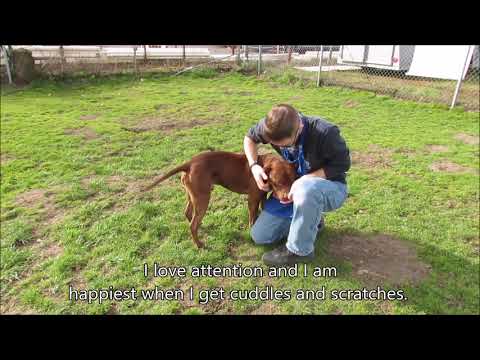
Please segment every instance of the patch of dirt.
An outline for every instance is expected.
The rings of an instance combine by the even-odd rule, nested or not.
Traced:
[[[83,128],[67,129],[64,132],[64,134],[69,135],[81,136],[85,140],[92,140],[98,138],[99,136],[93,129],[86,127],[81,127]]]
[[[119,313],[117,307],[117,306],[114,302],[110,307],[106,314],[107,315],[118,315]]]
[[[32,315],[39,314],[32,309],[28,308],[27,308],[22,305],[19,304],[17,300],[13,297],[8,298],[8,300],[5,300],[2,296],[2,300],[0,303],[0,314],[5,315]]]
[[[139,199],[147,199],[152,200],[155,196],[153,191],[145,192],[144,188],[149,185],[154,181],[155,177],[144,179],[134,179],[116,175],[112,176],[104,177],[104,181],[109,187],[114,188],[114,193],[98,193],[91,197],[91,201],[100,196],[107,196],[111,203],[109,207],[104,211],[116,213],[115,212],[123,212],[131,206],[131,200],[136,198]],[[80,181],[84,187],[88,187],[91,182],[102,177],[98,176],[88,176]],[[173,177],[163,181],[164,186],[174,182],[177,186],[179,182],[177,177]]]
[[[98,116],[97,114],[92,114],[90,115],[84,115],[80,116],[80,120],[87,121],[91,120],[95,120]]]
[[[62,254],[63,254],[63,247],[62,247],[57,244],[52,242],[45,246],[41,248],[42,256],[42,257],[49,258],[56,257]]]
[[[279,313],[278,309],[271,301],[267,301],[262,304],[257,308],[248,314],[253,315],[268,315],[277,314]]]
[[[352,100],[348,100],[344,103],[344,107],[349,108],[354,108],[358,107],[359,103],[356,101]]]
[[[472,247],[473,251],[476,255],[480,255],[480,237],[478,236],[464,236],[463,239],[464,242],[468,244]]]
[[[5,153],[1,153],[0,156],[0,163],[1,165],[5,165],[8,162],[15,159],[16,158],[12,156]]]
[[[123,177],[118,175],[112,175],[114,176],[110,176],[107,178],[107,182],[109,185],[113,184],[117,184],[117,183],[126,181],[127,180]]]
[[[31,207],[36,204],[45,199],[46,199],[46,190],[35,189],[24,193],[23,193],[17,196],[16,199],[17,204],[24,207]]]
[[[152,178],[144,179],[134,179],[117,175],[112,175],[104,178],[105,183],[110,187],[118,189],[117,193],[129,194],[138,195],[143,195],[144,193],[143,189],[152,182],[153,182],[156,176]],[[82,179],[81,183],[84,187],[88,187],[93,181],[97,180],[102,179],[102,176],[91,175]],[[178,179],[176,177],[172,177],[166,180],[161,184],[166,184],[170,182],[178,183]],[[113,207],[116,208],[122,207],[121,204],[116,203]]]
[[[122,127],[122,129],[138,133],[142,132],[151,131],[159,131],[165,133],[171,133],[177,130],[185,129],[190,128],[197,126],[205,125],[221,121],[219,120],[203,120],[199,119],[185,120],[169,120],[158,118],[148,118],[143,120],[139,123],[132,127]]]
[[[33,244],[30,248],[35,254],[32,258],[33,260],[25,270],[15,279],[9,282],[9,286],[12,287],[18,282],[28,278],[37,271],[41,267],[44,262],[49,260],[49,259],[58,257],[62,255],[64,251],[63,247],[54,242],[44,243],[45,238],[37,238]],[[15,310],[19,304],[12,300],[12,306]],[[28,310],[22,310],[17,313],[21,313],[25,314],[29,313]]]
[[[81,272],[79,271],[75,271],[77,272],[74,272],[73,276],[69,284],[71,287],[77,290],[80,290],[87,289],[87,282],[81,274]]]
[[[414,150],[406,148],[403,148],[395,150],[395,153],[398,153],[403,155],[409,158],[415,158],[413,157],[417,156],[417,152]]]
[[[430,273],[431,266],[420,261],[413,246],[406,241],[402,241],[386,235],[377,235],[370,237],[365,237],[350,235],[343,236],[331,239],[328,245],[328,253],[337,259],[349,261],[352,265],[352,275],[360,279],[370,286],[374,286],[381,285],[386,282],[396,285],[408,284],[418,284]]]
[[[448,147],[443,145],[427,145],[426,147],[429,152],[432,153],[441,153],[448,152]]]
[[[473,172],[473,169],[451,162],[447,160],[441,160],[443,161],[438,161],[434,163],[429,167],[431,171],[438,172],[462,173],[468,173]]]
[[[259,256],[255,251],[255,250],[250,248],[246,248],[240,245],[240,246],[237,245],[233,243],[229,245],[228,250],[228,254],[231,259],[238,262],[247,263],[254,262],[259,260]]]
[[[394,307],[391,301],[382,301],[379,306],[381,310],[384,314],[393,314],[394,310]]]
[[[53,192],[41,189],[34,189],[27,192],[21,194],[16,197],[16,204],[22,207],[31,208],[41,208],[41,226],[50,226],[55,224],[61,221],[65,215],[62,210],[56,207]],[[34,233],[36,233],[38,229],[34,229]]]
[[[31,249],[37,254],[34,265],[30,267],[32,274],[36,268],[40,265],[46,260],[60,256],[64,253],[64,248],[56,242],[51,242],[45,243],[45,238],[38,238],[32,246]]]
[[[129,179],[116,175],[115,176],[111,176],[106,179],[107,184],[111,186],[117,186],[122,185],[122,192],[131,193],[140,193],[146,184],[145,180],[133,180]]]
[[[463,133],[460,133],[454,136],[455,139],[461,141],[466,144],[471,145],[478,145],[479,143],[479,136],[474,136]]]
[[[370,145],[366,152],[352,151],[351,154],[352,165],[357,165],[361,167],[370,168],[387,168],[391,167],[393,162],[391,156],[392,158],[393,151],[390,149],[382,148],[376,145]]]
[[[235,93],[241,96],[252,96],[256,94],[253,92],[243,91],[239,91],[241,92]]]

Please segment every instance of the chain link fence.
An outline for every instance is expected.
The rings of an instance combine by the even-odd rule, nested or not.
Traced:
[[[299,84],[307,86],[336,86],[369,91],[409,100],[459,106],[467,110],[479,111],[479,45],[464,46],[372,45],[223,45],[218,46],[204,45],[193,46],[189,45],[104,45],[100,46],[15,46],[29,49],[34,57],[36,70],[41,74],[50,77],[69,75],[93,75],[171,71],[176,75],[200,67],[213,67],[227,71],[234,67],[245,73],[254,74],[287,84]],[[6,81],[7,72],[2,65],[2,81]],[[463,70],[463,76],[454,76],[460,66]],[[5,57],[2,51],[1,62],[5,66]]]
[[[467,110],[478,111],[480,94],[479,83],[479,56],[478,45],[466,46],[448,46],[378,45],[369,46],[365,45],[297,45],[263,46],[247,46],[248,51],[257,55],[259,74],[290,83],[303,83],[307,85],[326,86],[336,86],[369,91],[394,97],[422,102],[428,102],[448,105],[449,107],[460,106]]]
[[[220,49],[220,53],[226,56],[232,52],[228,46],[215,46],[216,50],[212,53],[207,46],[171,45],[113,45],[91,46],[26,46],[13,46],[12,49],[26,49],[32,52],[35,70],[41,77],[54,78],[65,76],[96,76],[114,74],[140,74],[150,72],[178,71],[188,66],[194,66],[215,60],[221,61],[222,57],[215,53]],[[6,64],[6,47],[2,46],[0,53],[2,83],[8,82]]]

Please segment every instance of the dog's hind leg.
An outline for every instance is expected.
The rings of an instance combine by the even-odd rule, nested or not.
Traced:
[[[199,240],[198,235],[198,231],[199,227],[208,207],[211,193],[212,187],[211,183],[207,182],[200,183],[191,181],[191,174],[184,177],[183,182],[187,190],[191,206],[193,210],[193,215],[190,224],[192,238],[195,244],[199,248],[203,248],[205,244]],[[187,208],[188,210],[188,203]]]
[[[183,186],[184,187],[187,199],[187,203],[185,208],[184,213],[189,222],[191,222],[192,218],[193,207],[192,202],[189,191],[185,183],[187,175],[185,172],[181,177],[181,181]]]
[[[199,248],[203,248],[205,244],[198,239],[198,230],[201,224],[203,217],[205,216],[208,205],[210,198],[210,193],[206,193],[208,194],[203,194],[193,199],[193,215],[192,220],[190,224],[191,232],[193,240]]]
[[[193,206],[188,194],[187,192],[187,198],[188,198],[186,207],[185,208],[184,213],[189,222],[191,222],[193,214]]]

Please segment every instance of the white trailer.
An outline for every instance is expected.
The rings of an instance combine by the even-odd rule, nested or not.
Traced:
[[[337,62],[336,63],[341,64],[390,70],[407,71],[411,64],[415,48],[415,45],[341,45]]]

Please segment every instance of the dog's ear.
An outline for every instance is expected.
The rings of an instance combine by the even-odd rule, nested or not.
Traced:
[[[271,171],[272,167],[271,163],[268,163],[264,165],[263,168],[264,171],[267,175],[268,177]]]

